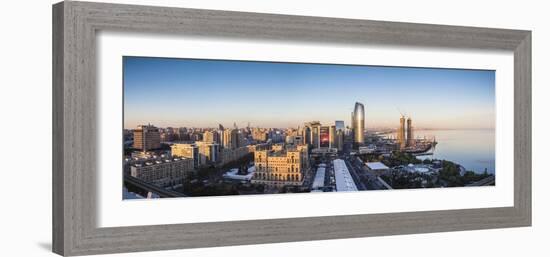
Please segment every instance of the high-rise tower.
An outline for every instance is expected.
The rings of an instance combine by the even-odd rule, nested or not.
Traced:
[[[306,122],[304,125],[304,135],[301,135],[305,138],[304,141],[305,143],[310,145],[313,148],[319,148],[320,146],[320,133],[321,123],[318,121],[312,121],[310,122]]]
[[[364,143],[365,120],[365,113],[364,106],[362,103],[356,102],[355,105],[352,117],[353,134],[354,143],[358,145]]]
[[[160,133],[158,128],[151,125],[139,125],[134,131],[134,142],[133,147],[140,150],[144,151],[148,151],[152,149],[156,149],[160,148]]]
[[[406,145],[409,146],[414,146],[414,138],[413,134],[412,119],[409,117],[408,116],[407,123],[407,131],[406,138],[407,136],[407,141]]]
[[[397,139],[400,149],[402,149],[406,147],[407,142],[406,138],[406,134],[405,125],[406,127],[405,121],[405,117],[402,115],[400,119],[400,125],[397,132]]]
[[[230,149],[234,149],[238,147],[239,147],[239,140],[238,138],[239,134],[237,129],[228,129],[230,128],[223,130],[222,146],[225,148]]]
[[[334,147],[332,148],[337,148],[339,152],[343,150],[344,143],[344,139],[345,129],[344,121],[338,120],[336,121],[335,122],[335,129],[334,134],[335,132],[334,139]]]

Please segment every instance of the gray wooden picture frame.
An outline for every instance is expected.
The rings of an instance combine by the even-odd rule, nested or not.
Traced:
[[[53,5],[53,251],[61,255],[79,255],[252,244],[374,236],[527,226],[531,225],[531,31],[405,23],[236,12],[66,1]],[[221,222],[102,228],[96,227],[96,158],[97,154],[96,141],[96,33],[101,30],[181,34],[185,35],[227,37],[249,39],[358,44],[371,44],[514,51],[514,207],[355,215]]]

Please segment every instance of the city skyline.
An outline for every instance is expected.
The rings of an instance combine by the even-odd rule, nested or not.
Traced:
[[[236,122],[239,127],[245,127],[250,123],[252,127],[283,128],[302,126],[305,121],[316,120],[329,124],[342,119],[346,126],[351,126],[350,114],[356,101],[364,104],[366,128],[382,127],[398,128],[398,117],[403,113],[413,117],[417,128],[428,128],[493,129],[495,117],[494,71],[345,65],[259,62],[251,61],[204,60],[137,57],[124,57],[124,128],[133,129],[139,125],[150,123],[160,127],[195,127],[200,128],[215,127],[219,124],[229,127]]]

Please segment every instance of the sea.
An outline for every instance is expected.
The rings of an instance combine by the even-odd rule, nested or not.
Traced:
[[[483,173],[486,169],[488,173],[495,174],[495,133],[493,129],[450,129],[448,130],[414,130],[415,138],[425,138],[430,139],[435,137],[437,144],[433,151],[433,155],[418,156],[419,159],[442,159],[451,161],[461,165],[467,170],[473,171],[477,173]]]

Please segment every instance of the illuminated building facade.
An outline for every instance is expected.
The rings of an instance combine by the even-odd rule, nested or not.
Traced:
[[[352,118],[353,140],[354,144],[359,145],[365,144],[364,143],[365,121],[365,113],[364,106],[362,103],[356,102],[355,105],[354,110],[352,114]]]
[[[406,135],[407,139],[407,144],[405,144],[409,147],[413,147],[415,144],[415,142],[413,132],[412,119],[409,117],[407,120],[407,131]]]
[[[134,132],[134,142],[133,147],[140,150],[145,151],[156,149],[160,148],[160,142],[161,142],[159,129],[151,125],[139,125]]]
[[[194,171],[193,164],[193,159],[185,158],[172,158],[168,159],[148,160],[141,163],[135,163],[130,168],[130,174],[131,176],[152,184],[162,187],[174,186],[182,184],[185,178]]]
[[[319,130],[319,147],[322,148],[330,148],[331,144],[330,136],[330,127],[328,126],[321,126]]]
[[[406,146],[406,121],[404,116],[402,115],[400,118],[400,124],[397,133],[397,141],[400,149],[404,149]]]
[[[278,145],[270,150],[259,150],[254,153],[254,160],[256,172],[251,182],[257,184],[261,184],[277,186],[284,186],[288,185],[299,186],[303,185],[303,179],[304,173],[308,168],[308,145],[300,145],[286,149],[282,145]]]
[[[192,159],[194,167],[198,167],[201,163],[198,146],[195,144],[189,144],[177,143],[172,145],[171,146],[171,152],[172,156],[176,157],[180,157]]]
[[[414,147],[416,142],[414,139],[414,131],[412,123],[412,120],[409,116],[406,120],[403,114],[400,119],[400,123],[399,127],[397,131],[397,141],[399,149],[403,150],[404,148],[409,147]]]
[[[253,140],[254,140],[258,142],[266,142],[268,139],[268,134],[266,130],[264,129],[258,128],[254,128],[252,132],[252,136]]]

